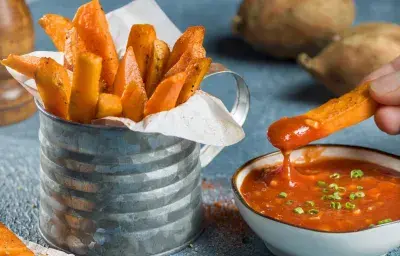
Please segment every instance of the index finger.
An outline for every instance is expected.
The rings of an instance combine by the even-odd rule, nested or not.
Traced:
[[[384,65],[378,69],[371,73],[363,79],[361,83],[374,80],[378,78],[400,70],[400,56],[399,56],[389,63]]]

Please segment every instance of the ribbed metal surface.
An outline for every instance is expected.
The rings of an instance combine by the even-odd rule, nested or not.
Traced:
[[[89,126],[69,123],[47,114],[40,107],[40,130],[39,135],[41,147],[40,231],[46,240],[56,246],[80,255],[144,255],[165,254],[186,245],[200,233],[203,223],[199,154],[201,149],[198,144],[187,140],[155,134],[136,133],[124,128],[113,128]]]

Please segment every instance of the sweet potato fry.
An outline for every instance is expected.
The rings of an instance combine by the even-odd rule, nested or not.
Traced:
[[[146,103],[144,112],[145,116],[163,111],[169,110],[175,107],[178,98],[184,83],[187,76],[186,72],[182,72],[168,78],[164,80],[159,84],[151,97],[147,103]]]
[[[147,72],[146,83],[145,82],[147,96],[150,97],[161,80],[164,74],[170,53],[170,50],[168,46],[164,41],[156,39],[154,42],[154,45]]]
[[[149,60],[151,59],[151,55],[154,43],[156,39],[156,34],[155,30],[153,26],[148,24],[134,24],[131,28],[126,48],[132,47],[136,57],[137,63],[138,63],[141,76],[144,82],[146,82],[146,76],[147,68],[149,64]]]
[[[139,67],[136,58],[135,54],[132,47],[128,47],[123,58],[120,63],[118,69],[114,82],[113,91],[115,95],[121,97],[125,89],[129,84],[133,82],[140,85],[143,85],[143,81],[141,77]]]
[[[72,23],[69,19],[59,15],[53,14],[47,14],[40,18],[38,22],[39,24],[50,38],[57,49],[62,52],[64,51],[65,41],[67,32],[73,27]]]
[[[170,69],[168,71],[165,75],[165,77],[168,77],[184,71],[186,70],[192,60],[200,58],[205,58],[206,56],[206,52],[204,48],[201,44],[197,44],[195,45],[194,45],[185,52],[184,52],[178,62]]]
[[[142,120],[144,116],[144,108],[146,103],[148,99],[145,91],[144,84],[141,85],[134,82],[131,82],[127,87],[122,96],[121,101],[123,109],[123,116],[128,118],[136,122],[138,122]]]
[[[92,1],[79,7],[79,8],[73,20],[73,24],[76,28],[79,35],[82,39],[88,51],[100,56],[103,60],[101,77],[107,84],[107,90],[112,92],[112,87],[118,67],[118,58],[115,46],[109,30],[109,26],[103,10],[98,0],[92,0]]]
[[[330,134],[342,129],[356,124],[367,119],[375,114],[377,103],[369,96],[369,83],[365,83],[356,88],[352,91],[336,99],[331,100],[317,108],[309,111],[304,115],[310,119],[316,121],[322,125],[323,129]]]
[[[102,58],[92,53],[86,52],[87,53],[78,54],[77,56],[75,70],[73,76],[73,78],[69,108],[69,116],[70,120],[81,123],[90,123],[96,114],[96,108],[99,97],[100,89],[99,83],[102,66]]]
[[[199,59],[196,59],[192,60],[186,70],[187,76],[187,77],[184,84],[177,101],[177,105],[181,104],[185,102],[199,89],[201,81],[202,81],[206,73],[207,73],[211,63],[211,58],[203,58]]]
[[[176,42],[171,53],[171,55],[168,62],[167,69],[168,70],[174,66],[179,60],[181,58],[182,54],[195,45],[198,44],[202,45],[203,43],[205,32],[205,28],[202,26],[194,26],[187,28],[187,29]]]
[[[53,114],[61,118],[69,119],[68,112],[69,103],[71,92],[71,85],[69,76],[67,70],[63,66],[59,64],[54,60],[50,58],[41,58],[37,68],[34,76],[37,87],[45,108],[48,112]]]
[[[83,53],[86,52],[86,48],[84,43],[78,34],[76,29],[77,28],[73,27],[66,33],[66,37],[64,49],[64,66],[68,69],[72,71],[73,71],[73,67],[75,66],[77,58],[78,55]]]
[[[352,91],[336,99],[333,99],[322,105],[300,116],[281,119],[271,125],[268,130],[268,136],[271,143],[276,147],[285,151],[289,151],[298,147],[303,146],[311,142],[322,138],[342,129],[349,127],[365,120],[374,115],[376,110],[377,105],[373,99],[369,95],[369,83],[365,83],[356,88]]]
[[[117,116],[115,117],[121,116],[122,112],[122,105],[121,100],[119,96],[113,94],[101,93],[98,100],[96,118],[101,118],[111,116]]]
[[[132,47],[128,47],[127,51],[121,63],[116,80],[114,94],[119,95],[122,89],[123,91],[121,100],[123,111],[123,116],[131,119],[136,122],[143,120],[144,106],[148,99],[145,90],[145,86],[141,77],[138,65]]]
[[[0,222],[0,255],[15,256],[34,256],[34,253],[30,251],[20,239],[11,231],[4,225]]]
[[[11,54],[7,57],[7,59],[2,59],[1,63],[5,66],[9,67],[23,74],[28,77],[33,78],[37,67],[39,64],[40,59],[39,57],[31,56],[22,56]]]

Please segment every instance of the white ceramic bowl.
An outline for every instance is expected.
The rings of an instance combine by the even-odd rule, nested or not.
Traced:
[[[337,233],[318,231],[294,226],[262,215],[250,208],[241,195],[240,189],[244,179],[252,169],[281,162],[283,158],[280,152],[274,152],[251,160],[238,169],[232,178],[232,183],[236,204],[240,212],[244,219],[254,232],[262,239],[269,250],[277,256],[354,256],[358,255],[369,256],[376,256],[383,255],[400,245],[400,221],[393,222],[362,231]],[[400,172],[400,158],[397,156],[371,149],[351,146],[337,145],[310,145],[293,152],[291,156],[292,161],[301,161],[304,150],[318,148],[322,149],[321,156],[337,157],[350,159],[361,160],[387,167]]]

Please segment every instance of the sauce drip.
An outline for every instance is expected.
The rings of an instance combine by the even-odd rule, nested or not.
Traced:
[[[268,138],[272,145],[279,149],[282,153],[284,157],[283,165],[278,175],[288,182],[291,186],[295,186],[298,179],[301,179],[301,175],[294,169],[290,161],[290,155],[293,149],[306,145],[313,141],[324,137],[328,135],[328,133],[319,127],[319,123],[305,116],[290,117],[292,118],[285,117],[273,123],[269,128],[267,134]]]

